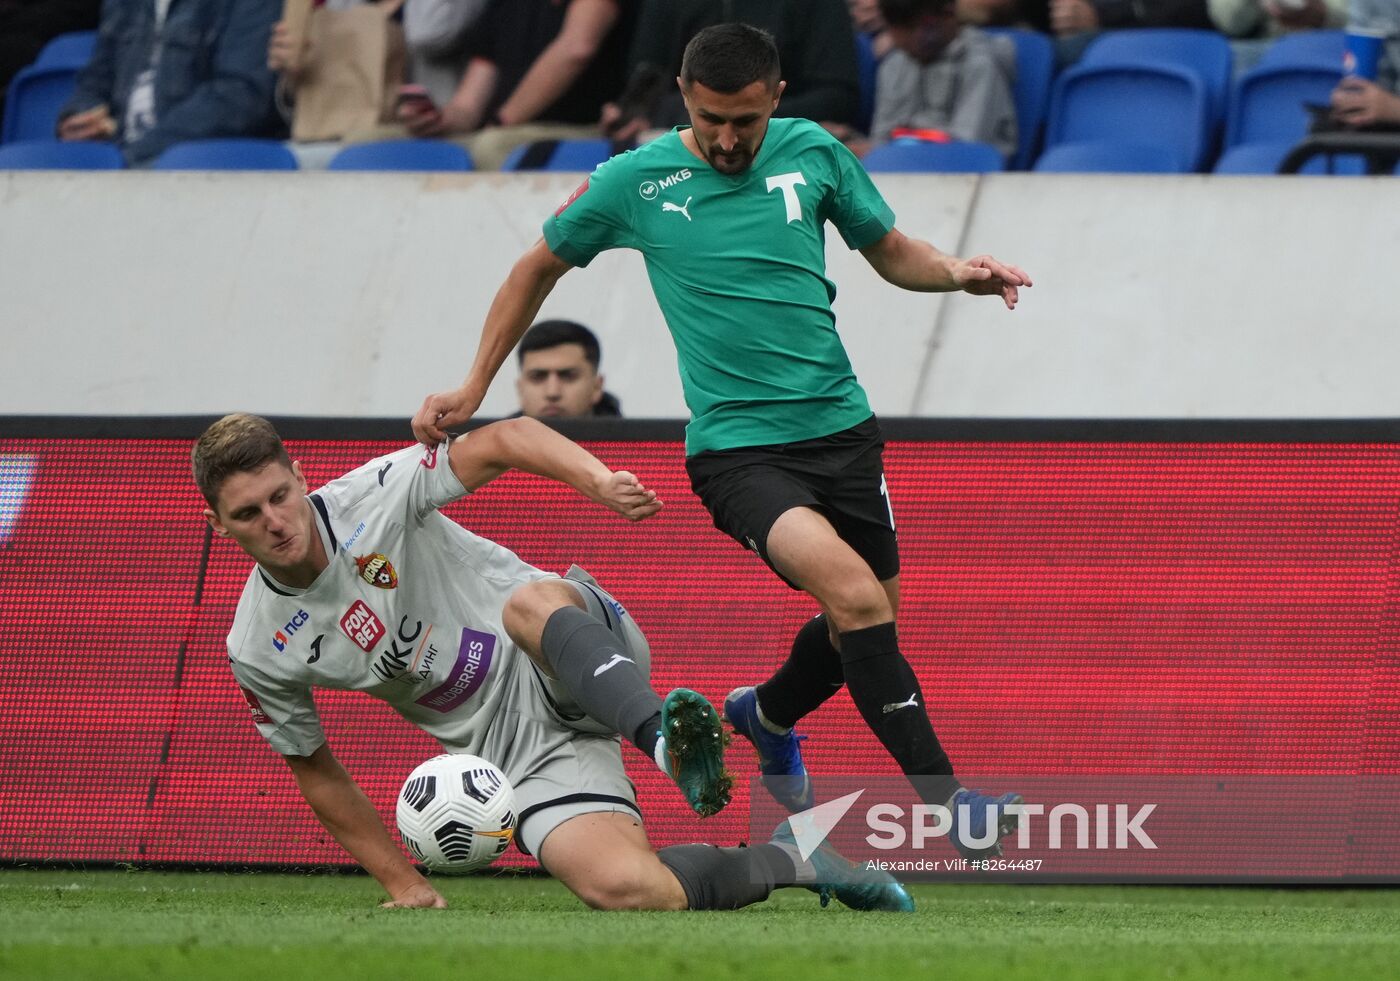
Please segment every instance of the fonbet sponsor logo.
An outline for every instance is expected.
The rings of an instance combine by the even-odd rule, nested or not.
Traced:
[[[398,578],[395,570],[388,557],[381,553],[372,553],[368,555],[355,557],[359,577],[366,583],[381,589],[395,589],[398,583]]]
[[[254,723],[261,725],[269,725],[273,722],[262,707],[256,695],[246,687],[239,685],[240,690],[252,716]]]
[[[436,468],[437,462],[437,457],[440,444],[426,448],[424,453],[419,462],[421,467],[431,470]]]
[[[357,600],[340,619],[340,628],[358,646],[367,653],[372,653],[379,640],[384,637],[386,630],[379,618],[362,600]]]
[[[306,624],[309,620],[309,614],[304,610],[299,609],[296,613],[282,628],[275,633],[271,643],[278,653],[285,651],[290,641],[290,637],[294,635],[298,629]]]
[[[1005,811],[1019,818],[1014,839],[1002,838],[1003,845],[1013,840],[1020,850],[1042,845],[1050,850],[1155,850],[1159,848],[1144,825],[1158,805],[1057,803],[1049,808],[1037,802],[1006,805]],[[908,808],[895,803],[873,802],[863,812],[866,845],[878,850],[923,849],[934,841],[956,835],[959,846],[972,850],[988,849],[997,842],[996,816],[992,805],[987,805],[986,821],[973,822],[972,805],[959,803],[956,816],[946,804],[916,804]],[[801,858],[809,859],[867,791],[859,790],[792,815],[789,819]],[[967,868],[967,860],[961,859],[940,863],[946,869]],[[872,860],[869,867],[894,870],[890,863]],[[985,829],[982,835],[971,834],[974,824]]]
[[[417,699],[416,703],[430,709],[444,713],[451,711],[472,697],[483,685],[490,671],[496,640],[496,635],[464,627],[457,657],[445,682]]]

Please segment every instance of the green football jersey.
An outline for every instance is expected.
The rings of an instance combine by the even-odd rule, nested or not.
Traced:
[[[555,255],[574,266],[585,266],[606,248],[634,248],[643,254],[652,287],[675,342],[685,400],[693,417],[687,429],[687,453],[805,440],[837,432],[861,422],[872,413],[837,333],[831,304],[837,292],[825,269],[825,223],[830,219],[851,249],[867,247],[891,231],[895,218],[856,156],[817,124],[803,119],[773,119],[751,168],[739,175],[724,175],[686,149],[678,129],[601,165],[544,226],[545,241]]]

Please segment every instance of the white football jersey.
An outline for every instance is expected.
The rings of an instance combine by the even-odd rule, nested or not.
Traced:
[[[510,592],[528,581],[554,577],[523,562],[509,550],[469,532],[436,510],[467,493],[447,462],[447,443],[433,448],[414,445],[369,462],[308,496],[330,563],[308,589],[298,590],[283,586],[257,566],[249,574],[228,639],[229,660],[259,730],[279,754],[308,756],[325,742],[311,692],[313,687],[363,691],[388,703],[405,718],[438,739],[449,752],[478,753],[495,712],[527,678],[527,656],[507,636],[500,618]]]

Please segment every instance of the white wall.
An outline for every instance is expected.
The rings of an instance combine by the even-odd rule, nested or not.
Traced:
[[[829,255],[840,328],[876,410],[885,415],[1153,417],[1400,416],[1400,339],[1391,284],[1400,272],[1400,179],[1061,176],[1008,174],[985,177],[890,176],[879,179],[905,230],[967,255],[984,250],[1025,267],[1037,282],[1013,314],[991,299],[909,294],[885,285],[831,233]],[[0,173],[0,413],[189,414],[245,409],[270,414],[408,416],[426,393],[457,384],[467,369],[490,298],[519,253],[537,237],[540,222],[578,183],[573,175],[95,174]],[[673,352],[636,253],[610,253],[563,279],[541,315],[573,317],[594,327],[602,339],[607,380],[631,417],[684,416]],[[489,394],[484,414],[514,409],[511,364]]]

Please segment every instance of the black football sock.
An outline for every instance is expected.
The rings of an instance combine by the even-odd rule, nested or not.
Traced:
[[[789,729],[800,719],[818,707],[840,689],[845,682],[840,656],[830,642],[827,618],[819,615],[805,623],[795,636],[789,656],[768,681],[757,686],[756,693],[762,717],[780,729]]]
[[[666,847],[658,851],[657,856],[679,881],[686,895],[689,908],[695,910],[733,910],[765,900],[775,888],[796,885],[797,871],[792,858],[778,846],[766,844],[748,848],[723,848],[702,844],[687,844]]]
[[[895,623],[889,622],[840,634],[841,656],[847,688],[863,718],[907,776],[923,778],[912,782],[926,804],[945,804],[959,787],[951,762],[934,734],[917,677],[899,650]]]
[[[650,686],[649,681],[637,664],[623,652],[620,642],[604,624],[576,606],[565,606],[552,614],[546,622],[541,641],[542,652],[557,676],[588,715],[629,739],[650,757],[654,755],[662,699]]]

